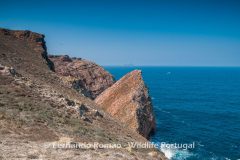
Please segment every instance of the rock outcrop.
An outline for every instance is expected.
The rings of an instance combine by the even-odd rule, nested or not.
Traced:
[[[90,94],[83,83],[82,82],[81,80],[74,78],[70,76],[64,76],[60,78],[62,79],[62,80],[66,85],[67,86],[71,87],[76,90],[76,91],[81,93],[85,96],[90,98],[91,99],[92,99]]]
[[[16,72],[14,68],[13,70],[12,66],[11,68],[3,66],[0,66],[0,73],[6,74],[6,75],[10,76],[10,75],[14,77],[16,76],[17,77],[21,77],[21,75]]]
[[[44,39],[45,35],[29,31],[30,30],[21,31],[23,30],[11,30],[3,28],[0,28],[0,34],[7,36],[9,36],[20,40],[26,42],[28,46],[29,46],[36,52],[41,53],[42,59],[43,57],[46,61],[47,66],[53,71],[54,71],[54,67],[53,63],[49,60],[47,54],[47,50],[46,43]]]
[[[155,133],[156,127],[156,122],[154,113],[152,105],[152,101],[149,95],[149,91],[142,78],[142,71],[138,70],[134,70],[123,77],[118,81],[111,87],[107,89],[95,99],[95,102],[101,106],[109,113],[117,119],[121,121],[141,135],[146,138],[149,139],[151,135]]]
[[[100,66],[93,62],[84,59],[78,58],[69,58],[69,56],[65,55],[60,56],[58,55],[48,55],[49,59],[54,63],[55,71],[56,72],[64,76],[71,76],[80,79],[86,87],[92,98],[94,99],[106,89],[111,86],[115,83],[115,79],[114,78],[110,73]]]

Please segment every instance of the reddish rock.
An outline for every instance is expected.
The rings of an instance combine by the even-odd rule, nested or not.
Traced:
[[[69,57],[68,55],[64,55],[59,57],[61,61],[66,62],[72,62],[72,61]]]
[[[114,85],[107,89],[95,99],[95,102],[101,106],[109,113],[117,119],[121,121],[141,135],[146,138],[149,139],[152,134],[156,131],[156,123],[155,116],[152,104],[152,101],[149,95],[149,91],[142,78],[142,71],[138,70],[134,70],[123,77],[118,81]]]
[[[84,59],[78,58],[69,58],[68,56],[64,55],[61,56],[57,55],[48,55],[49,59],[54,63],[55,72],[56,72],[64,76],[71,76],[80,79],[82,83],[83,82],[86,87],[86,88],[91,95],[92,98],[94,99],[106,89],[111,86],[115,83],[115,79],[114,78],[110,73],[100,66],[93,62]]]

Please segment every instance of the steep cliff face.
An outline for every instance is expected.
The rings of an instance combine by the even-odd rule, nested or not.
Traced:
[[[110,73],[100,66],[93,62],[84,59],[78,58],[70,58],[66,55],[59,56],[57,55],[48,55],[49,59],[54,63],[55,71],[60,74],[64,76],[71,76],[80,79],[84,84],[91,95],[92,98],[94,99],[106,89],[111,86],[115,83],[115,79],[114,78]]]
[[[124,124],[120,122],[106,112],[103,108],[81,93],[75,91],[85,89],[77,79],[67,76],[62,76],[50,70],[41,54],[44,50],[35,39],[31,40],[30,36],[36,33],[31,33],[24,38],[13,37],[20,31],[7,31],[0,35],[0,129],[0,141],[1,149],[0,159],[89,159],[95,160],[96,158],[103,159],[131,159],[135,158],[141,160],[152,159],[150,160],[168,159],[156,148],[129,148],[127,143],[131,142],[146,143],[152,145],[145,138],[135,132]],[[85,143],[91,145],[81,148],[62,148],[53,147],[53,142],[56,144],[64,142],[65,139],[73,145]],[[92,147],[94,141],[100,144],[120,144],[122,147],[100,148],[102,149]],[[69,61],[68,57],[63,57],[63,61]],[[130,155],[128,151],[132,151],[134,155]],[[9,32],[14,34],[9,35]]]
[[[106,90],[95,99],[95,102],[101,106],[109,113],[113,116],[127,125],[145,138],[149,139],[151,135],[155,132],[156,128],[156,122],[151,100],[148,89],[144,82],[142,78],[142,73],[140,70],[136,70],[129,73],[123,77],[118,81],[111,87]]]
[[[11,30],[3,28],[0,28],[0,34],[7,36],[14,37],[12,38],[18,39],[25,42],[30,47],[36,52],[40,53],[41,55],[46,61],[47,66],[53,71],[54,71],[54,66],[52,62],[48,59],[47,54],[47,50],[46,43],[44,39],[45,36],[42,34],[37,33],[29,31],[29,30],[22,31],[20,30]]]

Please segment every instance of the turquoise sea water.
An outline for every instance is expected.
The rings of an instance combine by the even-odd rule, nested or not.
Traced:
[[[160,145],[163,142],[170,144],[182,144],[195,143],[195,148],[186,150],[180,149],[162,149],[165,153],[166,156],[174,160],[179,160],[183,159],[190,160],[194,160],[198,159],[203,160],[224,160],[228,159],[235,160],[240,159],[240,67],[139,67],[135,66],[127,67],[113,67],[105,66],[104,68],[113,74],[116,80],[118,80],[127,73],[136,69],[142,70],[144,80],[149,89],[150,95],[152,98],[157,124],[157,130],[154,136],[152,136],[150,141]]]

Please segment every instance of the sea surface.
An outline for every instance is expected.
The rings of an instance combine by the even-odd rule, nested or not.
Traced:
[[[151,137],[150,141],[158,146],[165,154],[169,158],[176,160],[199,160],[235,160],[240,159],[240,67],[140,67],[136,66],[126,67],[116,67],[104,66],[105,69],[112,73],[117,81],[127,73],[136,69],[142,70],[143,79],[148,87],[150,95],[152,99],[154,109],[157,123],[157,129],[155,135]],[[176,143],[181,147],[181,144],[195,144],[194,148],[182,149],[184,148],[163,148],[160,147],[163,142],[167,144],[174,144]]]

